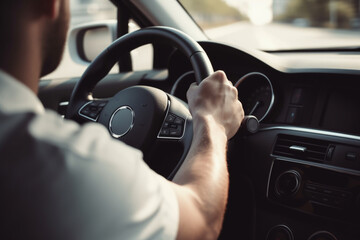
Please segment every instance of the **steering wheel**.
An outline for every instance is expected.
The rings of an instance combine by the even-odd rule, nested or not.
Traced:
[[[207,55],[200,45],[183,32],[169,27],[149,27],[125,35],[115,41],[96,58],[89,66],[76,85],[71,96],[65,118],[81,121],[88,120],[98,122],[104,125],[113,137],[143,151],[146,162],[152,169],[171,180],[184,160],[191,145],[193,133],[191,116],[187,104],[179,99],[156,88],[145,86],[135,86],[124,89],[109,99],[93,99],[92,92],[98,82],[107,75],[118,60],[120,55],[143,45],[151,43],[162,43],[170,45],[178,49],[189,59],[195,74],[195,79],[198,84],[213,72],[213,68]],[[159,161],[159,154],[154,153],[155,148],[163,154],[167,154],[173,143],[176,149],[182,149],[177,159],[169,158],[165,161]]]

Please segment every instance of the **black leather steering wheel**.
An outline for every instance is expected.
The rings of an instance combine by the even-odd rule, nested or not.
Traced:
[[[127,34],[115,41],[92,62],[76,85],[72,93],[67,110],[66,118],[81,121],[85,119],[98,122],[106,126],[112,136],[126,143],[143,151],[145,160],[151,168],[169,179],[173,177],[185,158],[190,147],[192,139],[192,119],[186,103],[173,96],[153,87],[143,86],[136,86],[127,88],[119,92],[110,99],[93,99],[92,92],[96,84],[107,75],[118,60],[120,55],[143,45],[151,43],[161,43],[170,45],[181,51],[189,60],[194,71],[197,83],[211,74],[213,70],[210,60],[200,45],[183,32],[169,27],[149,27]],[[176,149],[181,148],[181,154],[177,159],[159,160],[159,154],[154,150],[164,149],[163,154],[167,154],[172,147]]]

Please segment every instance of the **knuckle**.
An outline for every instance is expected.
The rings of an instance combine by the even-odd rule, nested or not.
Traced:
[[[191,85],[189,89],[187,91],[186,95],[188,99],[192,97],[193,96],[195,91],[196,91],[196,86],[195,85]]]
[[[240,101],[236,101],[238,102],[238,109],[241,116],[242,117],[244,117],[245,114],[244,111],[242,104]]]
[[[220,82],[224,82],[228,81],[227,77],[224,71],[219,70],[217,71],[213,74],[213,75],[216,80]]]
[[[203,81],[201,85],[200,86],[200,91],[209,91],[209,87],[210,89],[213,84],[211,81]]]
[[[241,109],[243,109],[243,107],[242,102],[238,100],[238,104]]]
[[[236,98],[238,97],[238,89],[236,87],[232,87],[232,91]]]

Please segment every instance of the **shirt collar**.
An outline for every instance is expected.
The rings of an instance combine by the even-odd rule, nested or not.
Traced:
[[[0,111],[9,113],[24,112],[31,112],[40,113],[44,112],[44,108],[42,104],[36,95],[26,86],[16,79],[0,69]]]

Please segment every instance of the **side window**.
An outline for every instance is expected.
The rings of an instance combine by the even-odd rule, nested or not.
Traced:
[[[154,53],[153,48],[151,44],[149,44],[138,48],[132,51],[131,53],[133,68],[134,71],[148,70],[152,69],[153,65],[153,57]],[[129,25],[129,32],[132,32],[137,30],[141,28],[132,20],[130,20]]]

